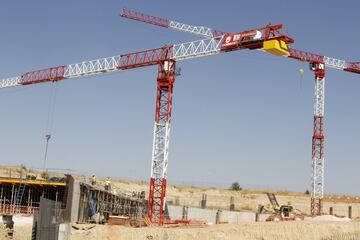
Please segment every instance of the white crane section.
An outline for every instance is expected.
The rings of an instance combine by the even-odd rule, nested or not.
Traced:
[[[11,77],[13,78],[9,78],[1,79],[0,82],[0,89],[3,88],[7,88],[22,85],[20,84],[19,84],[21,80],[21,77]]]
[[[316,79],[315,81],[314,100],[314,116],[321,117],[325,116],[324,115],[324,108],[325,90],[325,78],[321,78],[323,79]]]
[[[120,59],[120,55],[118,56],[104,58],[88,61],[83,61],[83,62],[66,65],[64,69],[64,79],[75,78],[77,77],[88,76],[108,72],[114,71],[118,70]],[[18,77],[6,78],[0,80],[0,89],[5,88],[13,87],[22,85],[22,76],[16,76]]]
[[[324,56],[323,59],[324,62],[326,67],[329,67],[342,70],[348,66],[346,66],[346,62],[345,60],[341,60],[330,57]]]
[[[176,30],[193,34],[205,37],[210,38],[214,37],[213,32],[214,31],[210,28],[202,26],[194,26],[178,22],[174,21],[169,21],[169,28],[175,29]]]
[[[216,37],[212,38],[189,42],[187,43],[177,44],[173,46],[173,51],[172,58],[177,61],[186,59],[199,57],[217,54],[221,52],[221,48],[224,36],[219,36],[221,37]]]
[[[116,56],[104,58],[89,61],[85,61],[68,65],[65,66],[65,70],[64,77],[67,78],[73,78],[77,77],[93,75],[101,73],[109,72],[118,70],[119,65],[120,61],[120,55]]]

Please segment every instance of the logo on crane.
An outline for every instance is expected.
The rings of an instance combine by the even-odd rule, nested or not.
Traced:
[[[222,45],[222,49],[230,49],[239,45],[239,44],[251,41],[256,41],[261,39],[262,37],[262,32],[257,30],[253,30],[251,31],[241,32],[239,33],[226,35]]]

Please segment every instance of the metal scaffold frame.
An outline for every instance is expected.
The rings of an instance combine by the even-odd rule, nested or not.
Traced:
[[[39,208],[40,204],[40,198],[44,197],[63,203],[66,185],[65,183],[48,182],[23,179],[2,178],[0,181],[0,215],[11,215],[20,214],[31,215]]]
[[[85,183],[80,183],[79,204],[79,209],[77,217],[77,221],[84,223],[98,221],[101,219],[107,221],[111,215],[120,216],[125,216],[131,218],[131,220],[141,221],[145,210],[146,202],[144,198],[146,196],[141,196],[139,193],[131,195],[120,193],[114,193],[100,188],[94,187]]]

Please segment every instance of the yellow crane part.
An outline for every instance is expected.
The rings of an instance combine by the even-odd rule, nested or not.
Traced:
[[[286,43],[284,41],[275,39],[271,39],[273,40],[264,41],[262,50],[266,51],[267,52],[276,56],[288,56],[289,54],[289,50]]]

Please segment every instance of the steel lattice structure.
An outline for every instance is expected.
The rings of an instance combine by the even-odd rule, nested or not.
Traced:
[[[324,119],[324,108],[325,86],[325,67],[324,63],[312,63],[311,70],[315,72],[315,79],[314,102],[314,126],[312,142],[312,173],[311,184],[312,188],[311,195],[311,215],[318,215],[322,213],[322,201],[324,194],[324,131],[323,127]]]
[[[87,61],[29,72],[17,77],[0,79],[0,88],[6,88],[25,85],[58,81],[116,71],[156,65],[158,66],[157,91],[154,131],[151,173],[150,180],[150,190],[148,204],[148,213],[151,221],[160,225],[164,223],[163,215],[165,203],[167,172],[171,123],[172,98],[175,79],[175,67],[177,61],[218,54],[241,49],[260,50],[279,56],[289,57],[297,60],[310,62],[314,68],[316,88],[315,92],[313,154],[312,197],[312,214],[321,214],[321,202],[324,191],[323,179],[324,167],[323,149],[324,139],[323,130],[325,67],[333,68],[355,73],[360,73],[360,62],[349,62],[316,54],[288,48],[287,46],[293,43],[293,39],[282,32],[283,25],[268,25],[264,27],[252,29],[235,33],[228,33],[201,26],[195,26],[148,15],[130,10],[124,10],[121,16],[131,19],[204,37],[204,39],[142,51]]]
[[[166,183],[170,136],[171,115],[172,103],[173,87],[175,80],[175,61],[171,60],[160,63],[158,67],[157,90],[156,111],[155,115],[154,134],[152,157],[152,161],[150,183],[150,194],[148,204],[148,212],[149,216],[152,216],[152,222],[156,223],[163,224],[163,214],[165,206]]]

